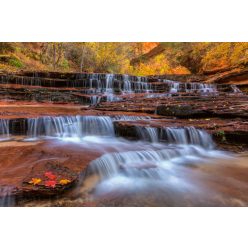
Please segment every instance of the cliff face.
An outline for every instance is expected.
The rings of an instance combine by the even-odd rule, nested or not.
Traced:
[[[248,43],[244,42],[223,42],[217,43],[213,42],[198,42],[194,43],[188,42],[169,42],[165,43],[160,43],[154,48],[148,52],[144,54],[139,57],[133,59],[131,62],[132,65],[138,67],[143,64],[150,64],[151,67],[158,57],[164,56],[164,60],[172,70],[176,68],[181,68],[177,71],[173,71],[169,74],[179,74],[183,72],[183,70],[188,70],[189,73],[196,74],[200,74],[209,75],[230,70],[236,68],[242,68],[248,64]],[[161,74],[160,72],[155,74]]]

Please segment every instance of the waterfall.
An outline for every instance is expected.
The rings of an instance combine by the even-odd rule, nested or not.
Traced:
[[[125,93],[133,93],[132,87],[131,86],[131,82],[129,80],[129,76],[127,75],[123,75],[123,88],[122,92]]]
[[[83,136],[93,135],[96,136],[115,136],[115,133],[113,124],[112,119],[108,116],[84,116],[80,117],[80,129],[81,131]]]
[[[114,75],[112,74],[107,74],[106,77],[106,87],[105,91],[108,92],[106,91],[111,91],[112,93],[113,89],[113,83]]]
[[[206,131],[197,129],[193,127],[177,128],[173,128],[167,127],[162,130],[161,135],[161,139],[164,140],[169,143],[180,144],[192,144],[201,146],[205,148],[209,148],[210,149],[214,147],[214,143],[211,136]]]
[[[79,121],[79,117],[77,116],[73,116],[53,117],[47,116],[45,117],[41,117],[28,119],[28,129],[27,134],[29,138],[36,138],[42,136],[48,136],[67,137],[76,137],[80,136]]]
[[[149,127],[145,127],[137,126],[136,129],[139,136],[142,140],[144,140],[149,141],[154,143],[159,142],[158,128],[157,130],[157,128]]]
[[[235,85],[231,85],[231,88],[234,93],[244,93]]]
[[[223,156],[222,153],[208,151],[200,147],[194,146],[180,146],[172,148],[166,148],[157,150],[153,149],[149,150],[133,151],[121,152],[117,152],[105,154],[91,162],[88,168],[87,174],[97,174],[103,179],[110,178],[116,176],[123,175],[130,178],[135,178],[139,177],[155,179],[166,179],[168,176],[168,170],[172,164],[176,165],[180,164],[184,160],[188,160],[193,159],[192,156],[200,158],[207,157],[214,157]],[[178,160],[179,157],[182,160]]]
[[[147,141],[154,142],[164,141],[169,144],[191,144],[200,146],[206,148],[210,149],[214,147],[214,143],[211,136],[206,131],[197,129],[193,127],[177,128],[166,127],[161,129],[152,127],[146,127],[138,126],[137,128],[136,126],[137,133],[140,139]]]
[[[173,82],[172,84],[171,82],[170,93],[176,93],[180,91],[180,84],[177,82]]]
[[[217,91],[217,89],[215,85],[211,84],[205,84],[201,83],[200,85],[199,83],[199,92],[204,94],[207,93],[213,93]]]
[[[129,76],[130,75],[123,75],[123,86],[122,93],[146,93],[152,91],[152,85],[149,83],[142,81],[141,82],[142,78],[141,77],[137,77],[137,81],[133,82],[130,81]]]
[[[141,77],[137,77],[138,81],[135,83],[134,84],[134,88],[135,92],[139,93],[143,92],[147,92],[147,93],[152,91],[152,85],[146,82],[141,81]]]
[[[217,92],[217,88],[216,85],[212,84],[202,83],[190,82],[192,83],[184,83],[171,80],[163,79],[159,79],[159,82],[163,82],[168,84],[170,93],[185,92],[196,92],[204,94],[213,93]]]
[[[85,136],[91,135],[102,136],[114,136],[114,129],[112,121],[110,117],[100,116],[64,116],[60,117],[43,117],[28,119],[28,130],[27,134],[29,138],[36,138],[44,136],[57,137],[61,138],[72,137],[81,138]]]
[[[148,83],[148,79],[144,77],[140,77],[132,76],[124,74],[123,75],[119,74],[86,74],[82,73],[78,74],[71,74],[60,76],[47,73],[32,73],[32,75],[28,74],[24,76],[17,75],[5,76],[0,76],[0,83],[8,84],[9,83],[13,84],[34,86],[47,87],[63,88],[65,87],[76,88],[80,87],[81,88],[80,92],[91,95],[90,98],[91,104],[94,105],[102,101],[119,101],[123,98],[118,95],[124,94],[141,93],[145,93],[152,92],[152,84]]]
[[[129,116],[122,115],[113,117],[107,116],[63,116],[55,117],[49,116],[34,118],[29,118],[27,121],[27,135],[28,139],[43,137],[49,137],[68,138],[66,137],[82,138],[86,136],[100,136],[115,137],[115,132],[113,122],[118,121],[131,121],[148,120],[152,118],[148,116]],[[176,128],[172,127],[161,128],[136,126],[138,136],[142,140],[157,143],[162,141],[168,144],[191,144],[200,146],[209,149],[213,148],[215,146],[211,136],[206,131],[197,129],[193,127]],[[0,119],[0,139],[4,140],[10,138],[9,121],[10,120]]]
[[[4,140],[9,139],[10,135],[9,126],[9,120],[5,119],[0,119],[0,140]]]
[[[91,103],[91,105],[95,105],[99,103],[100,103],[101,99],[101,96],[93,95],[90,97]]]
[[[5,207],[14,206],[15,204],[15,199],[12,195],[12,193],[15,189],[14,187],[5,185],[0,187],[0,207]]]

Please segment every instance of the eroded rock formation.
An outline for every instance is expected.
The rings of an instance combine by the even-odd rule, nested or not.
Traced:
[[[0,153],[2,157],[0,170],[1,178],[0,183],[2,196],[31,197],[57,195],[66,191],[81,180],[90,162],[102,155],[105,151],[100,152],[83,146],[84,151],[83,158],[79,146],[73,145],[62,147],[56,142],[51,144],[43,139],[28,143],[25,139],[33,132],[31,138],[49,134],[49,136],[71,138],[82,138],[82,128],[78,131],[77,127],[85,125],[77,121],[84,116],[98,116],[102,121],[102,125],[107,125],[110,120],[114,127],[104,126],[106,133],[131,140],[141,139],[139,130],[143,128],[151,137],[149,141],[156,141],[167,142],[162,133],[169,128],[187,129],[193,127],[199,130],[204,130],[213,136],[214,140],[219,148],[238,152],[247,150],[248,142],[248,96],[246,95],[248,78],[247,70],[234,70],[228,72],[224,71],[213,75],[171,75],[143,77],[107,74],[75,74],[71,73],[25,72],[17,74],[0,74],[0,125],[1,137],[7,141],[1,142]],[[49,181],[45,176],[48,172],[55,176],[54,180]],[[107,147],[108,152],[114,151],[113,147]],[[96,121],[86,125],[98,125]],[[96,127],[95,131],[97,134],[100,129]]]

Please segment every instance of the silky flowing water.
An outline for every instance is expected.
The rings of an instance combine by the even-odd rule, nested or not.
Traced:
[[[62,147],[66,150],[75,146],[83,161],[86,154],[94,151],[97,155],[89,163],[79,183],[76,187],[65,194],[52,199],[34,200],[24,200],[16,203],[20,206],[234,206],[240,206],[247,205],[248,201],[247,193],[248,185],[242,172],[247,169],[247,155],[242,157],[217,149],[210,135],[203,130],[199,130],[193,127],[181,128],[166,128],[162,129],[137,127],[137,132],[140,138],[138,141],[132,141],[116,136],[113,123],[117,121],[132,121],[140,119],[148,119],[148,117],[117,116],[113,117],[105,116],[66,116],[62,117],[44,117],[29,119],[27,135],[22,140],[23,144],[45,139],[47,146],[54,147]],[[3,205],[16,205],[8,197],[12,189],[6,189],[6,198]],[[51,154],[47,161],[55,159]],[[29,154],[26,159],[31,162]],[[3,125],[3,130],[6,130],[6,125]],[[5,131],[7,135],[11,134]]]
[[[82,160],[84,152],[88,149],[98,150],[102,155],[90,162],[85,174],[78,186],[57,199],[28,201],[21,203],[21,205],[28,206],[242,206],[247,205],[248,199],[247,195],[248,185],[244,179],[239,173],[247,169],[248,155],[243,157],[222,151],[204,148],[198,145],[152,143],[143,141],[130,141],[120,138],[111,137],[113,138],[94,136],[86,136],[80,141],[70,137],[63,140],[50,142],[58,142],[66,147],[76,143],[80,148],[82,152]]]

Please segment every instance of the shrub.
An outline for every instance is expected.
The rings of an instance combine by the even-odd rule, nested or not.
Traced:
[[[22,68],[23,67],[23,63],[16,57],[12,56],[9,60],[8,64],[9,62],[9,65],[19,68]]]

